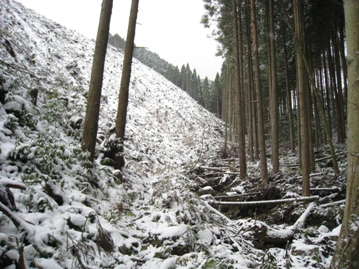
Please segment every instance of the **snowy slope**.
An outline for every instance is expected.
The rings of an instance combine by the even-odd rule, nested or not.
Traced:
[[[1,68],[0,73],[2,91],[4,98],[0,108],[1,177],[0,190],[3,197],[10,198],[7,187],[11,181],[17,209],[7,215],[13,220],[20,217],[20,224],[14,224],[2,212],[0,222],[1,252],[0,267],[14,268],[14,263],[24,260],[29,268],[196,268],[207,266],[232,265],[236,268],[246,268],[255,262],[255,257],[240,255],[242,247],[236,237],[229,239],[234,234],[238,235],[234,224],[219,213],[214,212],[189,190],[195,184],[185,177],[184,172],[203,160],[216,155],[221,149],[223,123],[200,106],[185,93],[152,70],[135,60],[132,69],[125,155],[127,165],[124,169],[125,180],[121,185],[117,182],[111,167],[106,165],[105,151],[114,126],[123,54],[112,47],[108,48],[102,99],[96,165],[94,169],[85,168],[86,158],[80,149],[81,121],[84,117],[86,99],[94,46],[94,42],[43,17],[13,1],[2,1],[0,21],[2,43],[0,47]]]

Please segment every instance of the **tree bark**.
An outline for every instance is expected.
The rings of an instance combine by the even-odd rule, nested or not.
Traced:
[[[344,0],[345,19],[347,44],[348,87],[347,116],[348,120],[347,143],[347,181],[346,204],[343,221],[340,234],[330,267],[331,269],[344,268],[352,269],[359,268],[359,177],[359,88],[358,78],[359,62],[359,2],[356,0]]]
[[[255,1],[251,0],[251,8],[252,30],[252,37],[254,53],[254,59],[255,81],[254,85],[255,87],[257,96],[258,126],[258,138],[259,144],[260,154],[261,174],[262,184],[268,184],[269,182],[268,178],[268,174],[266,154],[265,139],[265,135],[263,115],[263,109],[262,92],[260,80],[259,58],[258,45],[257,33],[256,10]]]
[[[232,0],[233,8],[233,17],[235,49],[235,74],[237,94],[238,98],[238,102],[236,105],[238,113],[238,132],[239,140],[238,138],[239,146],[239,158],[240,174],[240,178],[245,178],[246,174],[246,165],[245,144],[244,125],[243,118],[244,108],[241,104],[243,103],[243,62],[242,49],[241,51],[242,44],[241,25],[240,4],[238,4],[236,0]],[[239,6],[239,12],[237,9]]]
[[[336,81],[337,87],[335,91],[336,97],[337,109],[338,127],[337,125],[338,133],[338,143],[344,143],[345,139],[345,120],[344,113],[343,92],[342,82],[344,79],[341,74],[343,69],[340,63],[339,48],[339,46],[333,46],[334,53],[333,58],[334,56],[335,67]]]
[[[300,132],[301,158],[301,169],[303,178],[302,181],[302,196],[310,196],[310,176],[309,178],[310,170],[310,148],[309,150],[310,143],[309,138],[310,140],[309,129],[308,130],[309,123],[308,100],[307,94],[308,96],[307,82],[305,74],[305,69],[303,57],[304,49],[304,36],[303,21],[302,4],[300,0],[293,0],[294,25],[295,29],[294,33],[295,37],[295,50],[296,60],[297,80],[297,84],[299,99]]]
[[[293,113],[292,100],[292,95],[291,90],[289,84],[289,76],[287,54],[286,36],[285,34],[286,30],[284,28],[283,31],[283,42],[284,64],[285,80],[285,84],[287,95],[288,118],[289,130],[291,148],[291,152],[294,153],[295,151],[295,137],[294,132],[295,134],[294,125]]]
[[[115,169],[121,169],[124,164],[122,155],[123,151],[126,123],[127,112],[129,93],[129,87],[131,75],[132,57],[133,59],[134,44],[137,16],[138,10],[139,0],[132,0],[128,27],[124,57],[120,89],[118,107],[116,121],[116,125],[115,130],[116,136],[119,140],[119,144],[117,148],[117,152],[115,158]]]
[[[275,174],[279,172],[279,156],[278,133],[278,127],[279,129],[278,120],[278,99],[276,65],[276,54],[274,22],[274,0],[268,0],[268,45],[269,67],[269,74],[268,76],[269,80],[270,102],[270,111],[271,133],[271,145],[272,173]]]
[[[248,121],[249,125],[248,132],[249,140],[248,138],[249,144],[249,149],[250,161],[254,162],[254,159],[259,157],[257,138],[257,123],[255,109],[256,109],[256,105],[254,101],[253,76],[252,52],[251,39],[251,31],[250,24],[251,26],[250,10],[250,6],[246,3],[248,7],[245,9],[246,13],[246,31],[247,51],[247,55],[248,89],[248,94],[249,106]]]
[[[94,160],[99,116],[103,76],[108,40],[110,23],[113,3],[113,0],[103,0],[102,5],[98,29],[96,40],[93,63],[92,66],[86,113],[83,127],[82,140],[81,145],[84,152],[90,152],[89,160],[92,164]]]

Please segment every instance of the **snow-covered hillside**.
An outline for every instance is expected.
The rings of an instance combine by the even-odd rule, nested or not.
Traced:
[[[96,165],[94,169],[86,168],[86,158],[80,149],[81,122],[84,117],[86,99],[94,46],[94,42],[43,17],[13,1],[1,1],[0,6],[1,43],[0,48],[0,80],[1,84],[0,129],[1,156],[0,189],[3,203],[14,210],[7,212],[5,206],[0,214],[0,268],[15,268],[15,263],[25,262],[27,268],[193,268],[219,265],[246,268],[256,260],[238,254],[241,247],[236,237],[230,238],[237,231],[222,228],[227,219],[219,214],[214,213],[190,191],[193,183],[184,176],[184,171],[202,160],[218,154],[222,144],[223,123],[196,103],[185,93],[152,70],[135,60],[132,69],[125,155],[126,165],[124,169],[125,179],[123,183],[116,182],[112,168],[106,165],[106,148],[114,126],[123,54],[110,46],[108,51],[102,99]],[[8,187],[14,192],[15,204],[11,200],[12,195]]]

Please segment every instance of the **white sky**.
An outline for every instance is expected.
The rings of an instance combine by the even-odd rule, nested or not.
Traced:
[[[204,13],[203,0],[140,0],[135,41],[136,45],[146,47],[153,52],[157,53],[163,59],[181,68],[182,65],[189,63],[192,70],[195,69],[202,79],[207,76],[209,79],[214,80],[216,73],[219,73],[222,63],[221,57],[216,57],[217,42],[210,37],[211,30],[205,28],[200,22],[201,18]],[[96,37],[99,18],[102,0],[18,0],[26,6],[51,19],[71,29],[77,30],[86,36],[92,38]],[[110,32],[113,34],[118,33],[121,37],[126,38],[130,6],[132,0],[114,0]]]

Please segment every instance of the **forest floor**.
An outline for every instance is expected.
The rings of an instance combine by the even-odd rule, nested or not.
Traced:
[[[303,255],[302,251],[293,251],[292,242],[301,237],[307,244],[317,246],[313,252],[309,252],[314,256],[319,255],[330,257],[334,250],[337,234],[327,232],[338,229],[342,218],[346,194],[346,180],[345,173],[336,176],[333,172],[331,157],[325,147],[315,149],[315,171],[310,176],[310,187],[311,197],[301,197],[302,185],[297,155],[287,150],[280,151],[288,153],[282,156],[280,172],[270,176],[269,184],[263,185],[260,179],[258,163],[249,163],[249,176],[243,180],[239,179],[239,164],[235,154],[201,163],[190,169],[187,174],[196,184],[193,189],[200,197],[217,210],[232,220],[246,219],[255,223],[255,225],[250,226],[249,230],[243,231],[244,238],[252,243],[254,247],[269,253],[274,249],[279,249]],[[345,145],[337,146],[337,157],[342,171],[345,171],[346,162]],[[291,268],[291,259],[289,258],[285,267]]]

